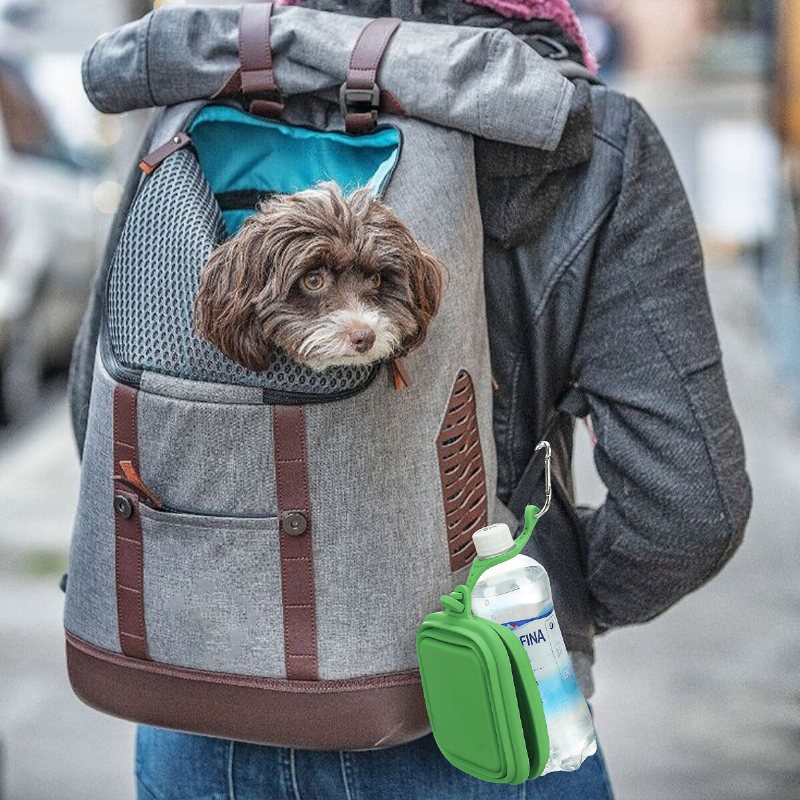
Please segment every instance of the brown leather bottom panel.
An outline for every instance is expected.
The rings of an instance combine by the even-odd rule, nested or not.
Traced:
[[[400,672],[342,681],[308,681],[265,679],[192,670],[139,660],[99,649],[68,633],[66,649],[70,683],[80,699],[98,710],[136,722],[258,744],[325,750],[363,750],[389,747],[416,739],[430,732],[418,672]]]

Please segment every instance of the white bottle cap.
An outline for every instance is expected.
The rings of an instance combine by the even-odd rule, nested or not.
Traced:
[[[508,525],[501,523],[495,523],[476,531],[472,536],[478,557],[487,558],[497,555],[511,548],[515,543]]]

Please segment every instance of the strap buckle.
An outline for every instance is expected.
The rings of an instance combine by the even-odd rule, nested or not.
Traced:
[[[372,88],[367,89],[355,88],[348,88],[346,81],[340,86],[339,99],[340,109],[343,117],[354,114],[370,113],[373,124],[377,124],[378,113],[380,102],[380,89],[377,84],[373,84]]]

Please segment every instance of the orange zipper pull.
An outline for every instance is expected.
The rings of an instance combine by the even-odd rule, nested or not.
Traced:
[[[140,497],[153,507],[158,509],[163,508],[163,503],[159,497],[149,489],[142,480],[131,461],[120,461],[119,465],[122,472],[121,476],[113,476],[118,480],[123,480],[139,493]]]
[[[396,390],[402,390],[411,385],[411,380],[404,362],[399,358],[394,358],[389,361],[390,386]]]

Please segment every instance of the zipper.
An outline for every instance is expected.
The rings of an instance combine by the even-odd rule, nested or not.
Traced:
[[[303,405],[330,402],[346,399],[367,389],[374,381],[384,362],[377,362],[363,381],[352,387],[333,394],[327,394],[303,392],[293,392],[285,390],[272,389],[267,387],[262,387],[262,401],[264,405]]]
[[[124,485],[125,489],[135,494],[141,504],[153,510],[168,514],[179,514],[202,518],[218,518],[234,520],[241,519],[258,519],[273,520],[277,518],[275,514],[261,515],[232,516],[225,514],[202,512],[186,509],[180,509],[166,504],[142,480],[131,461],[118,461],[119,472],[113,476],[114,481]]]

